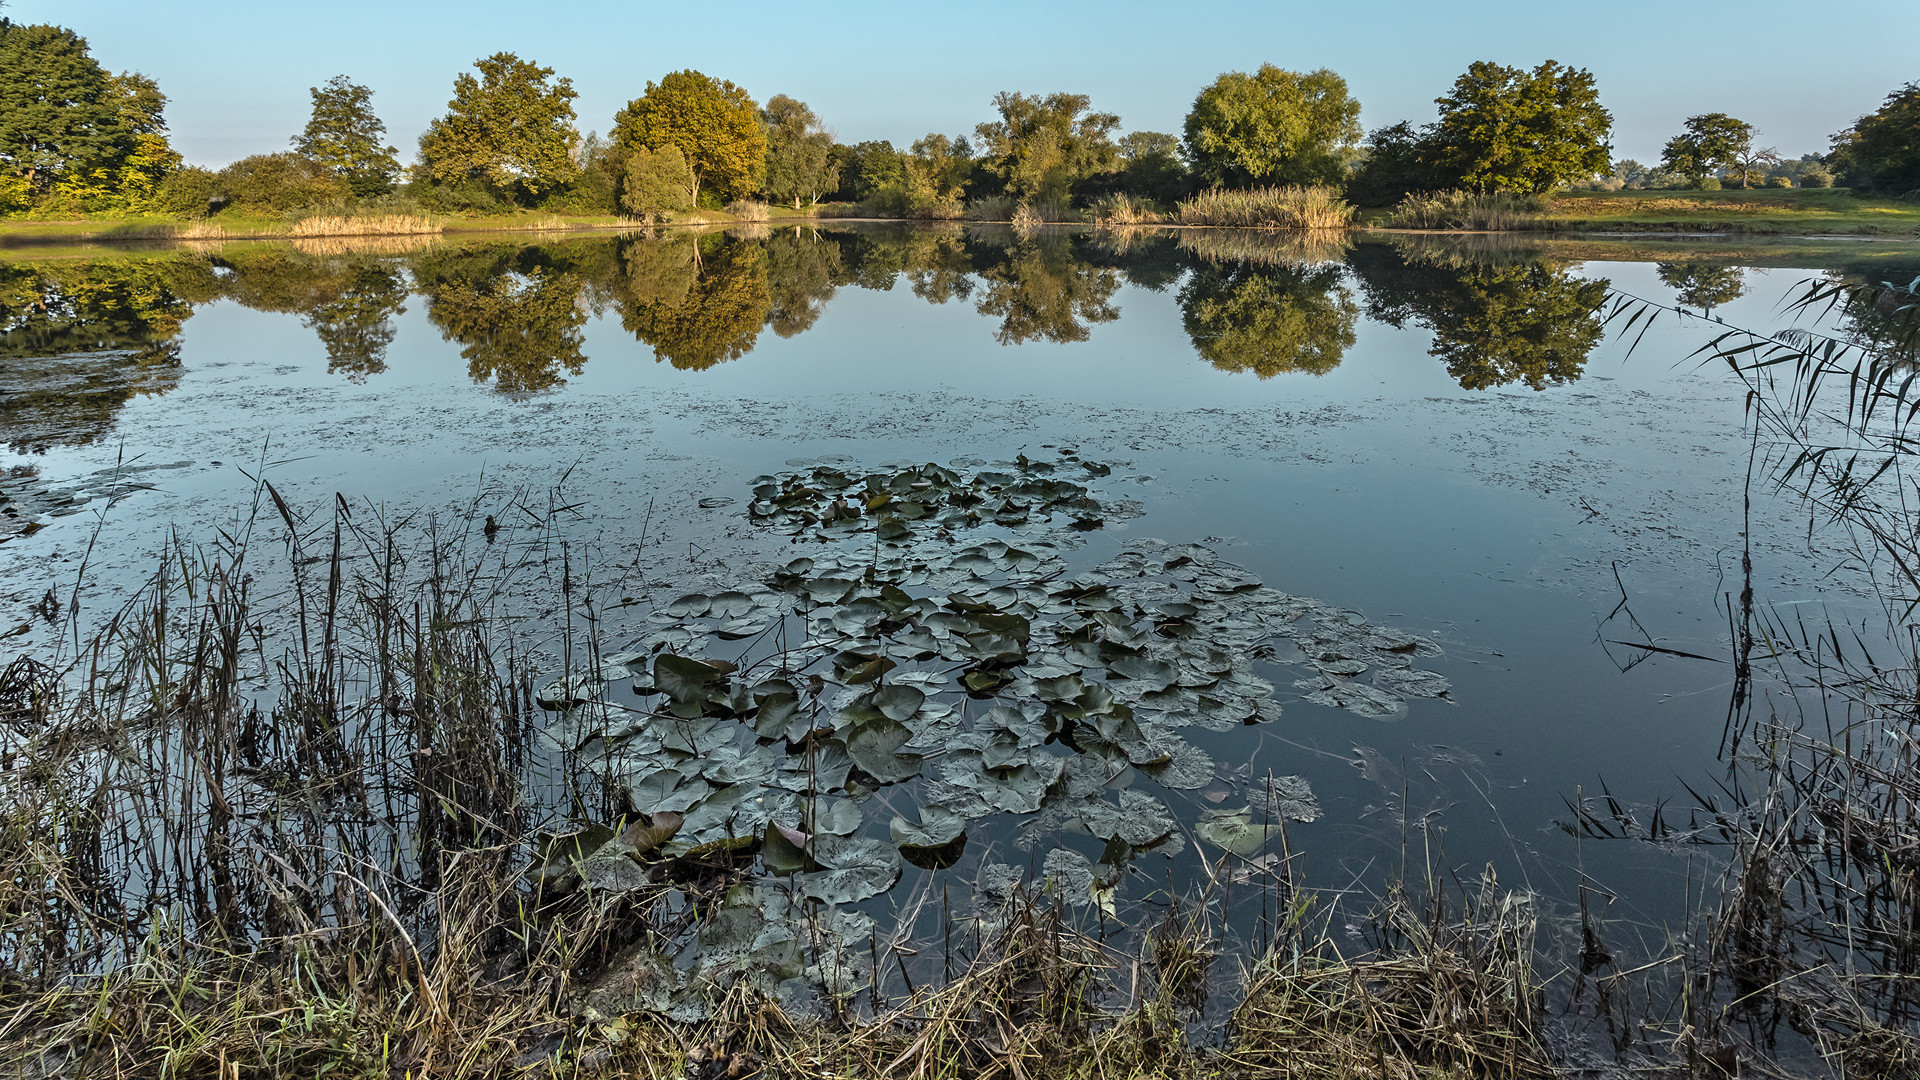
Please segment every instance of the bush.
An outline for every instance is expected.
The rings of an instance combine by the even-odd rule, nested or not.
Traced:
[[[1454,190],[1407,196],[1395,207],[1388,217],[1388,222],[1396,227],[1422,229],[1484,230],[1495,231],[1525,228],[1546,208],[1538,197],[1500,192],[1471,192]]]
[[[1177,217],[1182,224],[1258,228],[1301,229],[1343,228],[1350,224],[1357,209],[1332,188],[1289,186],[1245,189],[1215,189],[1201,193],[1177,206]]]
[[[1791,178],[1784,176],[1774,176],[1766,178],[1765,186],[1771,188],[1791,188],[1794,186]]]
[[[1824,170],[1813,170],[1803,174],[1800,179],[1800,186],[1804,188],[1833,188],[1836,179],[1831,173]]]
[[[1703,191],[1718,191],[1722,189],[1721,181],[1715,177],[1708,176],[1700,178],[1693,183],[1693,189]]]
[[[347,183],[323,163],[291,152],[249,156],[228,166],[217,174],[217,198],[224,194],[232,207],[246,212],[280,215],[343,199],[351,194]]]
[[[166,213],[196,218],[205,216],[226,205],[218,175],[209,169],[193,166],[187,166],[174,171],[161,182],[154,196],[155,208]]]

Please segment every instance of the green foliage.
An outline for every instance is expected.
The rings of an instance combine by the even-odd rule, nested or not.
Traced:
[[[1750,147],[1753,133],[1751,125],[1722,113],[1710,113],[1690,117],[1685,121],[1683,132],[1670,139],[1663,150],[1662,162],[1665,167],[1696,183],[1719,168],[1733,168]]]
[[[749,196],[760,189],[769,146],[755,103],[743,88],[690,69],[669,74],[656,83],[649,81],[643,94],[617,113],[613,135],[617,145],[628,150],[643,146],[656,151],[672,145],[680,151],[692,173],[689,198],[697,202],[704,187],[722,200]]]
[[[1021,240],[994,253],[999,257],[977,269],[983,288],[975,298],[975,309],[982,315],[1002,319],[994,339],[1004,346],[1036,341],[1063,343],[1086,341],[1091,336],[1090,325],[1118,320],[1120,312],[1111,300],[1122,282],[1117,270],[1094,266],[1076,254],[1068,237],[1046,233],[1036,238]]]
[[[18,26],[0,19],[0,171],[26,181],[38,193],[48,192],[58,181],[117,166],[131,150],[133,136],[122,110],[123,92],[90,55],[85,40],[67,29],[46,25]]]
[[[1827,188],[1832,188],[1835,182],[1834,174],[1823,169],[1816,169],[1801,174],[1800,187]]]
[[[344,75],[336,75],[323,86],[310,88],[313,110],[304,131],[291,140],[295,151],[323,163],[345,179],[354,195],[364,197],[390,193],[399,171],[395,147],[383,145],[387,128],[371,108],[371,89],[352,82]]]
[[[325,164],[292,152],[248,156],[228,166],[217,174],[216,202],[223,199],[234,209],[253,214],[284,214],[344,199],[349,193],[348,183]]]
[[[1458,186],[1459,180],[1439,158],[1434,140],[1434,124],[1418,130],[1407,122],[1403,121],[1370,133],[1358,168],[1348,180],[1347,197],[1359,205],[1373,207],[1393,205],[1411,193],[1440,190]]]
[[[1091,100],[1085,95],[1057,93],[1044,98],[1002,91],[993,100],[1001,120],[976,126],[987,171],[1005,181],[1006,192],[1025,204],[1050,203],[1066,206],[1074,182],[1097,173],[1114,171],[1119,156],[1110,135],[1119,125],[1119,118],[1113,114],[1088,112]]]
[[[887,140],[872,140],[859,143],[848,150],[847,163],[842,172],[842,195],[857,202],[869,199],[877,192],[891,185],[904,185],[906,178],[905,157]]]
[[[818,117],[805,104],[785,95],[774,95],[761,113],[768,144],[765,171],[765,190],[777,200],[790,201],[797,210],[803,197],[816,204],[824,194],[837,188],[840,182],[832,137],[824,130]]]
[[[432,121],[420,139],[420,158],[426,174],[437,184],[454,185],[477,180],[508,201],[524,205],[573,181],[579,170],[571,154],[579,137],[573,126],[575,93],[568,78],[551,81],[554,71],[503,52],[474,62],[481,77],[463,73],[456,78],[448,113]]]
[[[172,171],[158,187],[153,200],[154,208],[163,212],[188,217],[203,217],[214,210],[214,201],[221,196],[221,182],[218,174],[207,168],[188,166]]]
[[[1829,160],[1848,183],[1873,190],[1903,194],[1920,189],[1920,82],[1913,82],[1890,94],[1878,110],[1858,119],[1852,127],[1835,135]]]
[[[1571,181],[1606,172],[1610,164],[1610,112],[1599,104],[1592,74],[1548,60],[1531,72],[1478,61],[1457,79],[1450,93],[1436,100],[1441,114],[1428,139],[1432,149],[1422,157],[1458,179],[1458,186],[1470,189],[1541,193]]]
[[[1345,177],[1345,162],[1360,138],[1359,103],[1350,96],[1344,79],[1328,69],[1299,74],[1266,63],[1254,74],[1225,72],[1197,96],[1185,122],[1185,146],[1194,171],[1211,184],[1239,187],[1258,183],[1311,185],[1340,183]]]
[[[692,171],[678,147],[668,145],[656,151],[643,146],[634,147],[625,154],[625,167],[618,192],[619,205],[623,213],[650,220],[693,208],[692,190],[696,187]]]
[[[1227,266],[1203,266],[1191,274],[1178,295],[1184,326],[1200,356],[1222,371],[1251,372],[1263,379],[1288,371],[1322,375],[1338,366],[1346,350],[1355,344],[1359,309],[1337,266],[1266,269],[1237,262]]]

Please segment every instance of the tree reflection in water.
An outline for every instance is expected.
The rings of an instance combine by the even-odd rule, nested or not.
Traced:
[[[427,316],[447,339],[459,343],[471,377],[504,393],[529,394],[554,389],[586,366],[582,329],[589,314],[580,301],[589,279],[574,257],[573,245],[515,247],[497,245],[432,250],[413,265],[416,284],[427,300]]]
[[[1251,372],[1263,380],[1287,371],[1321,375],[1337,367],[1354,341],[1359,310],[1338,266],[1266,268],[1243,262],[1223,266],[1201,265],[1188,276],[1178,295],[1184,326],[1200,356],[1224,372]]]
[[[1579,380],[1590,352],[1605,335],[1599,309],[1607,297],[1610,281],[1574,277],[1563,263],[1543,258],[1505,263],[1408,256],[1392,248],[1375,245],[1357,248],[1349,262],[1363,284],[1368,317],[1399,328],[1415,322],[1434,333],[1430,354],[1442,360],[1450,376],[1464,389],[1483,389],[1518,383],[1535,390]]]
[[[621,247],[622,278],[612,293],[624,327],[640,341],[653,347],[656,361],[667,361],[677,369],[699,371],[745,355],[755,347],[760,329],[769,321],[774,299],[768,285],[768,264],[762,243],[717,235],[673,236],[663,240],[629,240]]]
[[[1706,312],[1737,299],[1745,294],[1745,271],[1743,267],[1701,262],[1663,262],[1655,265],[1660,281],[1675,290],[1675,305],[1685,308],[1699,308]]]
[[[108,435],[120,410],[135,397],[167,393],[177,384],[180,368],[178,336],[192,311],[190,299],[219,291],[206,264],[198,259],[118,259],[0,264],[0,438],[15,452],[44,452],[52,447],[87,445]]]

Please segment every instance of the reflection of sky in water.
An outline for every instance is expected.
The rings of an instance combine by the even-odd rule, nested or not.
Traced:
[[[1325,815],[1290,832],[1307,883],[1338,887],[1366,867],[1398,867],[1402,791],[1415,816],[1437,809],[1434,861],[1472,873],[1488,862],[1560,899],[1572,897],[1576,862],[1647,911],[1678,912],[1683,864],[1640,848],[1575,846],[1550,825],[1578,787],[1651,802],[1714,770],[1728,687],[1724,666],[1661,656],[1622,675],[1597,640],[1623,633],[1599,624],[1619,599],[1616,568],[1642,622],[1669,647],[1724,654],[1725,616],[1715,607],[1737,562],[1744,453],[1740,386],[1722,372],[1676,361],[1704,340],[1700,328],[1657,324],[1630,360],[1612,340],[1593,350],[1579,381],[1546,389],[1463,390],[1432,355],[1429,329],[1358,320],[1343,360],[1324,375],[1228,373],[1199,359],[1172,289],[1121,285],[1104,300],[1120,317],[1086,324],[1086,341],[996,345],[999,317],[975,311],[980,295],[929,305],[901,278],[889,292],[842,286],[809,328],[788,338],[763,330],[750,354],[695,373],[658,362],[610,308],[579,326],[586,365],[552,393],[516,400],[479,383],[416,295],[393,321],[385,369],[357,383],[331,373],[322,343],[299,316],[212,302],[188,318],[179,345],[185,374],[170,394],[129,400],[108,440],[31,458],[54,483],[110,464],[118,452],[156,462],[194,461],[108,514],[93,561],[103,587],[138,577],[169,522],[196,536],[232,518],[249,494],[237,468],[269,457],[275,484],[293,500],[317,504],[336,491],[396,507],[453,507],[481,487],[480,474],[541,487],[570,466],[603,544],[616,549],[650,513],[653,529],[717,552],[765,553],[769,540],[737,524],[748,481],[797,455],[846,454],[863,463],[1003,456],[1060,445],[1117,465],[1109,490],[1144,511],[1089,538],[1075,571],[1109,558],[1135,536],[1207,542],[1275,588],[1364,613],[1373,622],[1434,637],[1447,651],[1427,663],[1452,680],[1451,704],[1420,699],[1394,724],[1291,698],[1276,723],[1190,738],[1215,759],[1251,774],[1307,775]],[[1756,570],[1762,602],[1849,601],[1842,582],[1817,583],[1791,500],[1756,499]],[[0,548],[0,588],[9,604],[30,603],[87,543],[85,514]],[[1798,271],[1748,271],[1749,292],[1714,309],[1730,322],[1766,323]],[[1653,264],[1583,264],[1570,271],[1649,298],[1674,295]],[[702,511],[696,499],[732,495],[733,507]],[[1000,845],[995,857],[1025,865],[1027,854]]]

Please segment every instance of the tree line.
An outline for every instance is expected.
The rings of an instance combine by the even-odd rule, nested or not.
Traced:
[[[269,215],[403,199],[433,211],[499,212],[524,209],[660,218],[702,206],[761,199],[794,206],[830,201],[859,203],[874,214],[921,218],[1004,217],[1016,206],[1049,216],[1128,199],[1165,208],[1204,189],[1308,184],[1335,188],[1360,205],[1390,205],[1410,193],[1452,190],[1542,193],[1573,185],[1620,187],[1843,183],[1862,189],[1902,193],[1920,186],[1920,83],[1909,83],[1834,137],[1830,152],[1787,162],[1772,147],[1756,147],[1752,125],[1718,112],[1688,117],[1655,168],[1611,157],[1611,117],[1589,72],[1549,60],[1532,69],[1476,61],[1436,100],[1438,119],[1419,127],[1404,121],[1365,133],[1346,81],[1331,70],[1226,72],[1198,92],[1179,133],[1121,132],[1121,120],[1080,94],[1000,92],[991,102],[993,118],[958,136],[932,132],[902,149],[883,139],[843,144],[804,101],[778,93],[762,104],[733,82],[688,69],[652,81],[612,117],[607,135],[580,132],[571,80],[509,51],[482,58],[455,78],[446,112],[428,122],[410,166],[403,167],[366,86],[341,75],[311,90],[311,117],[286,150],[252,155],[217,171],[185,164],[167,140],[166,97],[153,80],[136,72],[110,74],[91,57],[85,40],[66,28],[0,21],[0,211],[17,216],[58,212],[212,214],[228,210]]]

